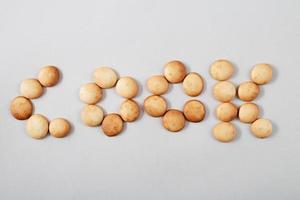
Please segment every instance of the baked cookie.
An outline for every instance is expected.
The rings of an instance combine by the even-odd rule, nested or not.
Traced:
[[[164,115],[167,110],[168,106],[167,101],[162,97],[157,95],[153,95],[148,97],[144,100],[144,109],[150,116],[155,117],[159,117]]]
[[[254,66],[251,72],[251,78],[253,82],[260,85],[265,84],[271,81],[272,77],[272,69],[271,65],[267,64],[258,64]]]
[[[31,99],[35,99],[41,96],[42,96],[44,90],[41,84],[38,80],[34,79],[27,79],[21,82],[20,91],[21,95],[27,98]]]
[[[116,85],[116,90],[117,94],[118,94],[123,97],[129,99],[133,98],[137,95],[138,91],[138,85],[134,78],[128,77],[121,77],[118,81]]]
[[[199,122],[203,120],[205,116],[206,113],[204,104],[201,102],[197,100],[190,100],[186,102],[183,109],[183,112],[186,119],[191,122]]]
[[[238,110],[236,106],[232,103],[220,103],[216,109],[216,117],[221,121],[227,122],[231,121],[237,117]]]
[[[216,83],[213,89],[213,94],[216,99],[222,102],[229,102],[234,99],[235,95],[236,95],[236,91],[235,87],[231,82],[227,81],[223,81]]]
[[[217,60],[211,65],[210,69],[210,73],[212,77],[216,80],[223,81],[227,80],[232,76],[234,72],[234,68],[231,62],[227,60]]]
[[[213,135],[215,139],[221,142],[229,142],[235,139],[237,134],[235,133],[237,132],[235,127],[232,123],[228,122],[219,122],[213,129]]]
[[[102,97],[102,90],[97,84],[93,83],[89,83],[82,85],[80,89],[80,97],[81,101],[87,104],[95,104],[99,102]]]
[[[168,90],[169,86],[169,84],[165,77],[160,75],[156,75],[151,77],[147,80],[147,87],[148,89],[152,94],[159,95],[165,94]]]
[[[112,68],[106,67],[98,67],[93,73],[93,80],[96,84],[102,88],[106,88],[105,89],[114,87],[118,79],[118,75],[117,74]]]
[[[133,100],[127,99],[121,105],[120,110],[119,112],[122,119],[126,122],[132,122],[134,121],[139,117],[140,111],[139,105]]]
[[[178,83],[182,82],[186,75],[186,68],[184,64],[180,61],[174,60],[176,61],[171,61],[166,64],[164,70],[164,75],[167,80],[171,83]]]
[[[71,129],[71,126],[69,122],[65,119],[61,118],[57,118],[57,119],[52,120],[49,125],[49,133],[53,136],[57,138],[61,138],[67,136],[69,133]]]
[[[266,119],[260,118],[262,119],[257,119],[251,126],[251,131],[256,137],[260,138],[264,138],[269,137],[272,133],[272,123],[267,119]]]
[[[106,135],[110,137],[115,136],[121,133],[123,129],[123,121],[121,117],[117,114],[109,114],[107,115],[106,115],[103,121],[101,126],[103,131]]]
[[[238,115],[241,122],[247,123],[251,123],[255,121],[259,116],[259,109],[257,105],[253,103],[245,103],[240,106]]]
[[[96,105],[87,105],[82,109],[81,114],[81,120],[88,126],[94,127],[100,125],[104,117],[104,114],[103,109]]]
[[[177,132],[183,129],[185,125],[185,118],[182,112],[178,110],[173,109],[169,109],[165,114],[162,119],[163,125],[166,129],[172,132]]]
[[[183,89],[186,94],[193,97],[200,95],[201,91],[202,92],[204,85],[203,79],[202,78],[198,73],[192,72],[191,72],[184,78],[183,83]]]
[[[35,139],[41,139],[47,136],[48,132],[48,122],[47,118],[39,114],[34,114],[28,119],[26,124],[26,128],[28,135]]]
[[[248,101],[246,102],[253,101],[259,95],[260,89],[258,85],[251,81],[247,81],[249,82],[245,82],[239,85],[237,92],[237,96],[243,101]]]
[[[25,120],[29,118],[32,115],[33,111],[33,106],[32,101],[24,97],[20,96],[17,97],[12,100],[10,107],[10,111],[13,117],[19,120]]]
[[[51,87],[57,84],[60,78],[60,73],[58,68],[54,66],[44,66],[40,71],[38,75],[38,79],[41,84],[46,87]]]

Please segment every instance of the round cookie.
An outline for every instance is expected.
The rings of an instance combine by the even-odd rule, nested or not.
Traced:
[[[212,77],[216,80],[223,81],[227,80],[232,76],[234,72],[234,68],[231,62],[227,60],[217,60],[211,65],[210,69],[210,73]]]
[[[100,100],[102,97],[102,90],[97,84],[93,83],[88,83],[81,86],[79,95],[81,100],[82,101],[87,104],[95,104],[100,101]]]
[[[228,122],[219,122],[213,129],[213,135],[215,139],[221,142],[229,142],[236,138],[236,132],[237,132],[235,127],[232,123]]]
[[[117,94],[118,94],[123,97],[129,99],[133,98],[137,95],[138,91],[138,85],[134,78],[128,77],[121,77],[118,81],[116,85],[116,90]]]
[[[272,123],[267,119],[260,118],[262,119],[257,119],[251,126],[250,128],[252,133],[257,137],[260,138],[264,138],[269,137],[272,133]]]
[[[199,122],[203,120],[206,114],[205,107],[202,102],[201,102],[197,100],[189,100],[189,101],[185,103],[183,110],[184,115],[187,120],[191,122]]]
[[[272,77],[272,69],[271,65],[267,64],[258,64],[254,66],[251,72],[251,78],[253,82],[260,85],[265,84],[271,81]]]
[[[238,108],[232,103],[220,103],[216,109],[216,117],[221,121],[227,122],[231,121],[235,118],[236,118],[238,112]]]
[[[177,83],[182,82],[186,75],[186,69],[183,63],[180,61],[174,60],[176,61],[171,61],[166,64],[164,70],[164,75],[167,80],[171,83]]]
[[[67,136],[69,133],[71,129],[71,126],[69,122],[65,119],[61,118],[57,118],[57,119],[52,120],[49,125],[49,133],[53,136],[57,138],[61,138]]]
[[[202,77],[197,73],[193,72],[191,72],[184,78],[183,83],[183,89],[186,94],[193,97],[197,96],[202,92],[204,85]]]
[[[27,79],[23,81],[22,80],[20,87],[20,91],[21,95],[27,98],[31,99],[35,99],[39,97],[43,94],[43,88],[41,84],[38,80],[34,79]]]
[[[240,106],[238,114],[240,121],[246,123],[251,123],[255,121],[259,116],[259,109],[257,105],[253,103],[245,103]]]
[[[39,82],[44,86],[47,87],[51,87],[57,84],[58,82],[60,77],[60,73],[58,68],[54,66],[44,66],[40,71],[38,77]]]
[[[119,112],[122,119],[126,122],[132,122],[136,120],[139,116],[140,112],[139,106],[134,100],[126,99],[121,105],[120,110]]]
[[[117,114],[110,114],[106,115],[103,121],[101,126],[103,131],[106,135],[110,137],[118,135],[123,129],[123,121],[121,117]]]
[[[82,109],[81,114],[81,120],[88,126],[94,127],[100,125],[103,120],[104,116],[104,114],[103,109],[96,105],[87,105]]]
[[[26,130],[29,136],[36,139],[41,139],[47,136],[48,132],[48,122],[47,118],[43,116],[38,114],[33,114],[27,121],[26,126]]]
[[[169,84],[165,77],[160,75],[156,75],[151,77],[147,80],[147,87],[148,89],[152,94],[159,95],[165,94],[168,90],[169,88]]]
[[[239,85],[237,92],[237,96],[243,101],[253,101],[259,95],[260,89],[258,85],[251,81],[247,81],[249,82],[245,82]]]
[[[32,102],[28,99],[24,97],[20,96],[17,97],[12,100],[10,107],[10,111],[13,117],[19,120],[25,120],[29,118],[32,115],[33,111],[33,106]]]
[[[177,132],[183,129],[185,125],[185,118],[182,112],[178,110],[173,109],[169,109],[165,114],[162,119],[163,125],[166,129],[172,132]]]
[[[167,110],[168,106],[167,102],[163,97],[155,95],[154,95],[147,97],[144,101],[144,109],[150,116],[155,117],[159,117],[164,115]]]
[[[106,67],[98,67],[93,73],[93,80],[96,84],[102,88],[112,88],[116,83],[118,79],[118,75],[117,74],[112,68]]]
[[[226,81],[223,81],[216,83],[213,89],[213,94],[216,99],[222,102],[228,102],[234,99],[235,95],[236,95],[236,91],[235,86],[230,82]]]

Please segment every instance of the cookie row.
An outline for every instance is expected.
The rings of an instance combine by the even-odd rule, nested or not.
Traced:
[[[60,73],[58,68],[54,66],[44,66],[40,71],[38,75],[38,79],[27,79],[22,81],[20,87],[20,92],[22,96],[19,96],[13,99],[10,106],[10,111],[13,117],[19,120],[27,120],[26,126],[26,130],[29,136],[36,139],[41,139],[45,137],[49,133],[53,136],[57,138],[65,137],[69,133],[71,128],[70,124],[67,120],[62,118],[58,118],[53,120],[49,123],[46,117],[42,115],[38,114],[33,114],[34,107],[31,100],[39,98],[44,92],[44,87],[51,87],[57,84],[60,78]]]

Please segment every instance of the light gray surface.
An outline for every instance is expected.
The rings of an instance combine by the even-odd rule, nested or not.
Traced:
[[[33,200],[38,199],[105,199],[109,200],[120,199],[174,199],[246,199],[250,200],[283,199],[299,199],[300,193],[300,125],[299,114],[300,80],[299,72],[300,55],[300,1],[294,0],[276,1],[272,0],[264,1],[260,0],[242,1],[235,0],[225,1],[208,0],[204,1],[120,1],[45,1],[0,1],[0,83],[1,87],[0,108],[0,199],[6,200],[15,199]],[[179,59],[185,62],[191,71],[199,72],[205,79],[206,88],[203,94],[197,98],[206,104],[208,111],[207,118],[200,124],[190,124],[181,132],[175,135],[162,129],[159,119],[151,118],[144,113],[137,123],[128,124],[125,131],[118,137],[108,138],[97,128],[83,126],[78,115],[83,105],[78,98],[78,91],[81,84],[91,81],[91,73],[97,66],[106,65],[114,67],[121,76],[128,75],[135,77],[143,86],[141,94],[136,99],[140,104],[149,93],[144,87],[146,79],[151,75],[161,73],[164,63],[172,59]],[[228,144],[219,143],[212,138],[211,129],[216,122],[213,111],[217,103],[212,97],[211,90],[214,83],[208,72],[209,65],[217,58],[228,58],[236,64],[236,74],[232,80],[236,84],[248,80],[251,66],[259,62],[269,62],[275,66],[275,79],[269,84],[262,87],[262,94],[256,102],[263,108],[263,116],[272,120],[275,127],[274,135],[268,139],[260,140],[250,134],[248,125],[235,121],[240,133],[237,140]],[[24,78],[36,77],[40,67],[47,64],[58,65],[64,77],[56,87],[48,89],[43,97],[34,101],[37,113],[42,113],[50,119],[63,116],[72,122],[74,129],[71,135],[63,139],[57,139],[50,137],[40,141],[29,138],[25,131],[25,122],[15,120],[9,113],[10,100],[19,94],[19,84]],[[181,108],[182,104],[189,98],[182,93],[180,86],[176,85],[167,96],[173,107]],[[116,111],[122,99],[116,95],[114,90],[108,90],[102,104],[109,112]]]

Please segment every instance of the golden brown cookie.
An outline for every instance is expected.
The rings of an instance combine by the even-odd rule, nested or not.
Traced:
[[[184,106],[183,112],[186,119],[191,122],[199,122],[203,120],[205,116],[206,110],[205,112],[205,107],[203,103],[197,100],[190,100],[186,102]]]
[[[259,95],[260,89],[258,85],[251,81],[247,81],[249,82],[245,82],[239,85],[237,92],[237,96],[243,101],[253,101]]]
[[[272,69],[271,65],[267,64],[258,64],[254,66],[251,72],[251,78],[253,82],[260,85],[265,84],[271,81],[272,77]]]
[[[186,75],[186,68],[184,64],[180,61],[174,60],[176,61],[171,61],[166,64],[164,70],[164,75],[167,80],[171,83],[177,83],[182,82]]]
[[[27,98],[31,99],[35,99],[39,97],[43,94],[43,88],[41,84],[38,80],[34,79],[27,79],[23,81],[22,82],[20,87],[20,91],[21,95]]]
[[[60,77],[60,73],[58,68],[54,66],[44,66],[40,71],[38,77],[39,82],[44,86],[47,87],[51,87],[57,84],[58,82]]]
[[[118,81],[116,85],[116,90],[117,94],[118,94],[123,97],[129,99],[133,98],[137,95],[139,88],[137,83],[134,78],[128,77],[121,77]]]
[[[227,60],[217,60],[211,65],[210,69],[210,73],[212,77],[216,80],[223,81],[227,80],[232,76],[234,72],[234,68],[231,62]]]
[[[100,125],[103,120],[104,116],[104,114],[103,109],[96,105],[87,105],[82,109],[81,114],[81,119],[87,126],[91,126],[92,127]]]
[[[182,112],[178,110],[173,109],[169,109],[165,114],[162,119],[163,125],[166,129],[172,132],[177,132],[183,129],[185,125],[185,118]]]
[[[264,138],[269,137],[272,133],[272,123],[267,119],[266,119],[260,118],[262,119],[257,119],[251,126],[251,131],[256,137],[260,138]]]
[[[168,106],[167,101],[162,97],[157,95],[153,95],[148,97],[144,100],[144,109],[150,116],[155,117],[159,117],[164,115],[167,110]]]
[[[237,134],[235,133],[237,132],[235,127],[232,123],[228,122],[219,122],[213,129],[213,135],[215,139],[221,142],[229,142],[235,139]]]
[[[236,118],[238,111],[237,107],[232,103],[220,103],[216,109],[216,117],[221,121],[227,122],[231,121],[235,118]]]
[[[222,102],[228,102],[234,99],[236,92],[235,86],[230,82],[228,81],[223,81],[216,83],[213,89],[213,94],[216,99]]]
[[[168,90],[169,86],[169,84],[165,77],[160,75],[156,75],[151,77],[147,80],[147,87],[148,89],[152,94],[159,95],[165,94]]]
[[[32,115],[33,111],[33,106],[32,101],[24,97],[20,96],[17,97],[12,100],[10,107],[10,111],[13,117],[19,120],[23,120],[27,119]]]
[[[245,103],[240,106],[238,114],[240,121],[246,123],[251,123],[255,121],[259,116],[259,109],[257,105],[253,103]]]
[[[102,97],[102,90],[97,84],[93,83],[88,83],[81,86],[79,95],[81,100],[82,101],[87,104],[95,104],[100,101],[100,100]]]
[[[28,135],[32,137],[33,138],[37,139],[41,139],[47,136],[48,132],[48,122],[47,118],[43,116],[38,114],[34,114],[28,119],[26,124],[26,128]]]
[[[118,79],[118,75],[117,74],[112,68],[106,67],[100,67],[96,69],[93,74],[93,79],[96,84],[102,88],[112,88],[116,83]]]
[[[139,105],[133,100],[127,99],[121,105],[120,110],[119,112],[122,119],[126,122],[132,122],[134,121],[139,117],[140,111]]]
[[[192,72],[191,72],[184,78],[183,83],[183,88],[185,93],[190,96],[194,97],[200,95],[201,91],[202,92],[204,85],[203,79],[202,78],[198,73]]]
[[[115,136],[119,134],[120,134],[123,129],[123,121],[121,117],[117,114],[110,114],[106,115],[103,121],[101,126],[103,131],[106,135],[110,137]]]
[[[61,118],[57,118],[57,119],[52,120],[49,125],[49,133],[53,136],[57,138],[61,138],[67,136],[69,133],[71,129],[71,126],[69,122],[65,119]]]

